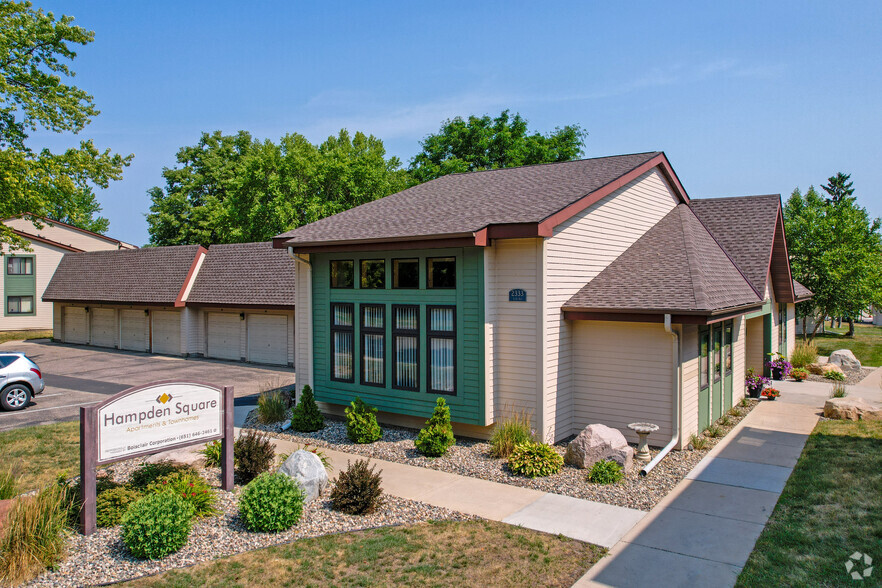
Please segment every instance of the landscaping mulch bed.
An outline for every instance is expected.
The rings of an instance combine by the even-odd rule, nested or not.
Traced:
[[[313,433],[301,433],[281,430],[281,424],[263,425],[256,421],[256,411],[252,411],[247,418],[244,426],[268,432],[274,436],[306,445],[325,447],[362,456],[432,469],[620,506],[646,511],[650,510],[679,483],[722,437],[710,439],[707,447],[701,450],[671,451],[645,478],[638,475],[643,463],[635,461],[635,466],[620,483],[609,485],[594,484],[586,480],[587,471],[566,465],[559,474],[541,478],[530,479],[510,472],[504,459],[497,459],[490,456],[489,442],[462,438],[441,458],[426,458],[415,449],[414,442],[419,430],[394,426],[383,426],[383,438],[375,443],[363,445],[355,444],[348,439],[344,421],[326,415],[326,426],[320,431]],[[758,404],[754,399],[748,407],[741,409],[741,417],[730,417],[730,425],[720,427],[724,436]],[[567,443],[563,441],[553,446],[563,456]],[[658,454],[659,448],[651,448],[652,457]]]
[[[825,376],[809,373],[805,381],[828,383],[832,385],[839,383],[849,386],[858,384],[878,368],[860,368],[862,369],[843,370],[846,376],[846,380],[839,382],[823,377]]]
[[[305,505],[301,521],[290,530],[279,533],[254,533],[247,530],[239,519],[237,503],[241,488],[237,485],[231,493],[220,491],[220,473],[218,468],[202,469],[201,474],[217,489],[218,515],[195,520],[187,543],[181,550],[161,560],[139,560],[131,555],[122,542],[120,527],[104,528],[88,537],[75,533],[70,536],[66,548],[67,558],[52,571],[44,573],[27,585],[32,586],[78,586],[104,584],[135,578],[243,552],[304,538],[388,526],[409,524],[431,520],[471,520],[475,517],[414,501],[388,496],[384,505],[373,514],[364,516],[351,516],[330,509],[329,487],[319,499]],[[113,478],[124,483],[131,473],[144,460],[135,460],[113,465]]]

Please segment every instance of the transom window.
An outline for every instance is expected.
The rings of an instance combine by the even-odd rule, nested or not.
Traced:
[[[7,296],[7,314],[32,314],[34,311],[34,296]]]
[[[385,260],[362,260],[360,264],[361,268],[360,287],[363,289],[381,289],[385,288]]]
[[[419,367],[419,305],[392,305],[393,318],[392,327],[393,351],[393,388],[412,391],[418,391],[420,386]]]
[[[456,311],[454,306],[427,306],[427,318],[428,374],[429,393],[454,394],[456,391],[455,382],[456,378],[455,365]]]
[[[330,263],[330,284],[331,288],[354,288],[354,260],[332,260]]]
[[[419,259],[393,259],[393,288],[398,289],[415,289],[419,287]]]
[[[33,275],[33,257],[8,257],[6,266],[7,270],[7,275]]]
[[[350,303],[331,303],[331,342],[332,346],[331,361],[331,380],[354,383],[354,305]]]
[[[451,289],[456,288],[456,257],[442,257],[440,258],[427,258],[427,288],[434,289]]]
[[[361,384],[385,386],[385,305],[362,304],[361,309],[361,329],[362,345],[361,368]]]

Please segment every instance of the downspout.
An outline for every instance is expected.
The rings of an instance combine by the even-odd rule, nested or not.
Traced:
[[[675,447],[679,440],[680,430],[680,393],[682,386],[682,369],[680,359],[680,337],[678,333],[671,328],[671,314],[665,314],[664,319],[664,329],[672,338],[672,343],[673,375],[672,380],[673,394],[672,399],[673,413],[672,423],[674,424],[672,437],[668,443],[639,473],[640,476],[645,476]]]
[[[307,312],[309,316],[309,331],[307,339],[307,361],[310,362],[309,367],[309,374],[308,381],[303,384],[310,384],[313,388],[313,367],[312,363],[313,357],[313,341],[311,320],[312,308],[312,288],[310,283],[306,291],[307,299]],[[289,257],[306,265],[310,268],[310,282],[312,278],[311,271],[311,265],[310,261],[295,253],[290,245],[287,249]],[[298,286],[295,283],[295,288]]]

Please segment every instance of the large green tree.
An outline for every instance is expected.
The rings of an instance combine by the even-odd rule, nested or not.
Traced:
[[[470,116],[467,120],[457,117],[443,123],[438,133],[430,135],[421,142],[422,151],[413,158],[408,170],[417,182],[424,182],[447,174],[534,164],[569,161],[579,158],[583,153],[584,142],[587,134],[579,125],[567,125],[545,135],[528,131],[527,122],[517,113],[512,117],[508,109],[495,118]]]
[[[283,136],[278,143],[257,141],[244,131],[232,136],[219,133],[203,134],[196,146],[182,148],[177,155],[178,168],[163,170],[166,188],[153,187],[150,192],[152,203],[147,218],[151,244],[159,245],[229,243],[267,240],[280,233],[404,189],[409,186],[409,178],[396,157],[387,157],[382,141],[358,132],[353,136],[343,130],[317,146],[297,133]]]
[[[107,187],[110,181],[119,179],[132,157],[113,154],[109,149],[101,151],[89,140],[81,141],[79,147],[68,149],[62,153],[53,153],[48,149],[33,149],[29,143],[30,133],[37,130],[77,134],[99,113],[90,94],[64,81],[75,75],[68,65],[77,55],[72,46],[89,44],[94,38],[94,33],[72,24],[74,19],[68,15],[56,19],[53,14],[34,9],[30,3],[4,0],[0,4],[0,219],[28,213],[40,217],[47,217],[99,232],[107,230],[108,220],[95,215],[101,210],[94,195],[94,187]],[[26,242],[0,223],[0,244],[6,243],[14,247],[27,248]]]
[[[827,316],[858,316],[872,305],[882,306],[882,237],[880,233],[880,220],[871,218],[865,209],[856,203],[856,199],[847,194],[839,198],[827,200],[811,186],[804,196],[797,188],[786,203],[784,211],[785,225],[794,278],[814,292],[812,300],[797,305],[798,316],[815,318],[815,327],[809,336],[813,339],[821,320]]]

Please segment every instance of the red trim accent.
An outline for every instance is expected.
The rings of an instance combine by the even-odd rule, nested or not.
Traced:
[[[488,228],[484,227],[486,228],[480,230],[475,233],[475,245],[481,247],[485,247],[490,245],[490,240]]]
[[[27,233],[11,227],[7,227],[15,234],[26,239],[46,244],[71,252],[84,252],[84,250],[60,243],[40,236]]]
[[[189,286],[191,285],[193,280],[195,280],[197,267],[199,267],[199,263],[209,251],[206,248],[200,245],[192,262],[187,275],[174,303],[174,307],[182,307],[186,305],[183,299],[184,294]]]
[[[138,246],[128,243],[94,232],[66,223],[38,215],[26,212],[19,216],[10,217],[0,220],[1,223],[9,220],[22,219],[29,217],[36,218],[46,222],[46,224],[52,225],[57,224],[93,236],[100,238],[119,245],[129,245],[138,250]]]
[[[269,310],[290,311],[294,310],[295,306],[293,302],[289,305],[252,304],[232,303],[219,303],[191,302],[186,302],[186,307],[201,308],[216,308],[227,309],[234,311],[239,309],[252,310],[259,310],[264,309]]]

